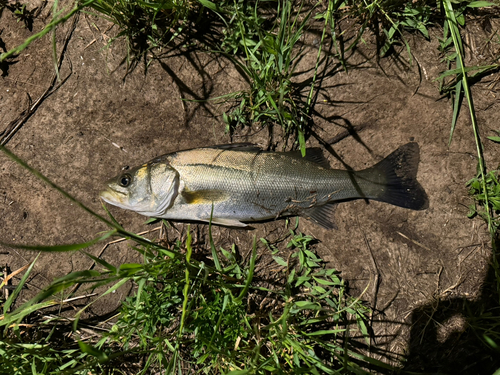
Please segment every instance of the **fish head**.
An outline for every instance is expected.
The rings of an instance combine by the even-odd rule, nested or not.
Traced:
[[[166,163],[159,163],[151,162],[141,166],[130,169],[115,177],[106,182],[106,189],[100,193],[100,197],[106,202],[121,208],[131,210],[146,216],[158,217],[162,217],[173,204],[179,190],[179,175],[177,171]]]

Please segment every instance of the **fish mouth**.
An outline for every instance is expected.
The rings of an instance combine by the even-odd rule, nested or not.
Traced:
[[[107,203],[114,205],[123,205],[123,201],[122,199],[125,195],[115,191],[114,191],[105,190],[100,192],[100,198]]]

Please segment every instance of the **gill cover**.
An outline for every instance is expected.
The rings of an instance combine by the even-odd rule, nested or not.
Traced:
[[[155,210],[147,213],[140,212],[147,216],[152,216],[159,217],[165,215],[166,211],[172,206],[179,192],[179,182],[180,184],[179,174],[175,169],[164,163],[152,163],[149,165],[150,169],[150,182],[152,197],[151,208]]]
[[[179,177],[178,172],[167,164],[151,162],[149,163],[132,169],[112,179],[107,182],[107,189],[100,194],[101,198],[105,201],[121,208],[132,210],[142,215],[158,217],[164,215],[167,210],[171,207],[178,193],[179,183]]]

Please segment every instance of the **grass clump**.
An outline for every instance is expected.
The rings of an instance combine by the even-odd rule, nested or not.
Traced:
[[[260,2],[256,1],[253,7],[235,2],[234,8],[235,12],[227,24],[226,37],[221,46],[228,52],[233,53],[243,52],[243,60],[233,59],[240,69],[249,83],[249,89],[227,95],[239,103],[237,107],[223,117],[229,131],[240,125],[260,124],[281,126],[286,137],[293,135],[298,138],[301,149],[305,150],[305,134],[308,121],[308,109],[298,99],[298,90],[292,79],[301,56],[302,49],[298,43],[303,34],[311,13],[301,14],[303,3],[294,8],[293,2],[278,2],[274,21],[267,29],[262,26],[266,23],[270,23],[258,12]]]
[[[485,180],[483,185],[482,175],[480,174],[466,183],[469,188],[469,194],[473,197],[475,202],[469,207],[469,217],[480,216],[486,223],[491,222],[491,228],[493,233],[497,232],[500,226],[500,217],[498,216],[500,212],[500,193],[499,170],[492,170],[484,175]],[[486,208],[488,205],[488,211]]]
[[[87,10],[117,25],[120,31],[111,41],[121,37],[126,38],[130,56],[135,59],[140,58],[149,50],[156,48],[162,48],[183,32],[184,28],[189,27],[189,19],[192,13],[199,13],[202,1],[180,0],[150,0],[146,1],[128,0],[113,1],[109,0],[95,0],[88,4]]]
[[[436,8],[430,5],[425,1],[355,1],[351,0],[345,2],[343,7],[339,8],[339,12],[346,14],[360,21],[361,26],[354,41],[350,48],[355,47],[358,42],[362,39],[363,34],[367,28],[372,29],[377,37],[377,41],[380,57],[386,56],[394,51],[394,47],[402,43],[406,48],[411,62],[411,49],[404,36],[403,32],[418,32],[428,39],[428,26],[432,25],[433,16],[436,12]]]
[[[339,371],[362,373],[370,365],[386,367],[383,363],[360,354],[350,343],[354,336],[363,340],[369,338],[366,323],[369,310],[362,302],[347,295],[345,285],[336,270],[328,268],[312,249],[313,238],[291,231],[287,247],[291,252],[284,258],[278,255],[277,248],[262,240],[274,254],[274,268],[287,277],[269,280],[256,273],[257,245],[255,241],[249,262],[241,262],[235,247],[228,251],[221,248],[213,265],[191,259],[193,252],[189,232],[184,242],[177,240],[167,252],[153,243],[133,247],[144,256],[144,264],[125,264],[114,266],[101,259],[92,257],[103,269],[74,272],[52,283],[38,296],[11,312],[7,312],[30,274],[34,262],[19,284],[18,289],[5,304],[0,326],[3,330],[0,342],[2,361],[8,361],[13,374],[30,372],[83,374],[93,371],[112,373],[136,366],[141,361],[140,369],[128,373],[147,373],[151,371],[202,371],[206,373],[250,374],[287,373],[333,374]],[[85,285],[89,291],[106,285],[107,289],[98,299],[116,290],[128,280],[136,284],[135,293],[124,301],[114,323],[81,320],[80,316],[95,300],[84,307],[71,319],[49,314],[52,318],[40,314],[40,310],[55,306],[61,309],[70,289],[77,285]],[[27,320],[39,331],[51,332],[44,338],[29,337],[23,328]],[[172,252],[185,254],[171,257]]]

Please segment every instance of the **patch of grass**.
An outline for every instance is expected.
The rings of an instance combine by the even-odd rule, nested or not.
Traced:
[[[443,31],[443,38],[439,40],[440,45],[439,49],[444,56],[442,61],[446,62],[448,69],[435,79],[440,81],[440,92],[445,94],[452,98],[453,114],[451,124],[449,143],[451,143],[462,102],[465,96],[468,103],[476,139],[476,145],[480,145],[472,100],[472,96],[470,95],[469,82],[499,68],[500,64],[493,64],[481,66],[466,67],[464,63],[464,50],[459,29],[465,24],[465,17],[464,12],[469,9],[492,5],[493,4],[482,1],[463,2],[454,7],[449,1],[443,0],[442,5],[445,10],[445,21]],[[453,64],[456,65],[455,69],[451,69]]]
[[[480,174],[466,183],[469,188],[469,194],[473,197],[475,202],[470,206],[469,217],[479,216],[487,223],[491,221],[491,230],[495,233],[497,232],[500,226],[500,218],[498,215],[500,212],[500,195],[499,170],[492,170],[484,175],[485,180],[483,184],[481,173]],[[488,206],[489,210],[486,210],[486,206]]]
[[[308,110],[297,98],[296,86],[291,82],[301,55],[301,49],[299,41],[303,34],[312,10],[302,14],[303,2],[295,7],[292,2],[277,2],[276,18],[270,27],[266,28],[261,26],[267,22],[259,12],[260,1],[256,1],[250,12],[249,6],[241,4],[235,2],[234,12],[226,30],[226,38],[222,46],[229,52],[233,53],[243,50],[243,60],[233,58],[249,83],[249,89],[227,95],[225,98],[232,98],[240,104],[223,118],[229,131],[240,125],[259,125],[268,126],[277,125],[281,126],[286,137],[293,135],[297,137],[301,149],[305,152],[305,134],[308,121]]]
[[[356,42],[362,39],[362,35],[367,28],[371,28],[379,38],[379,55],[383,57],[389,54],[393,47],[401,43],[405,45],[411,62],[411,49],[404,36],[402,31],[416,32],[420,32],[425,38],[429,38],[427,27],[432,24],[433,13],[437,10],[423,1],[382,1],[378,0],[372,1],[367,0],[361,1],[351,1],[344,2],[343,12],[362,21],[362,25],[355,40]],[[384,33],[381,36],[380,31]]]
[[[333,374],[339,371],[362,373],[369,365],[389,368],[385,364],[361,354],[350,343],[353,337],[368,338],[366,323],[369,310],[362,302],[347,295],[345,286],[336,270],[327,268],[311,247],[312,237],[292,232],[287,246],[292,252],[285,258],[275,255],[275,268],[285,276],[281,284],[253,280],[257,254],[255,241],[250,261],[246,264],[237,261],[238,255],[234,247],[229,251],[220,248],[218,261],[222,270],[191,259],[191,239],[189,233],[185,242],[175,241],[170,251],[185,252],[184,256],[173,258],[154,243],[133,247],[144,256],[144,264],[125,264],[114,266],[100,259],[91,257],[102,267],[102,271],[78,271],[56,280],[38,296],[11,312],[7,312],[31,272],[34,262],[25,274],[16,291],[5,304],[0,322],[3,332],[0,342],[0,352],[14,374],[31,372],[84,374],[90,372],[122,371],[117,361],[131,360],[133,364],[143,357],[143,364],[138,372],[202,370],[206,373],[257,374],[273,372],[292,373]],[[137,287],[135,294],[124,301],[114,324],[96,324],[92,336],[85,338],[75,333],[86,327],[87,332],[92,330],[87,323],[79,321],[79,315],[96,300],[79,311],[73,319],[73,332],[68,330],[64,342],[53,333],[42,339],[31,338],[24,329],[26,318],[39,333],[43,331],[56,332],[64,325],[64,319],[56,317],[48,319],[38,312],[51,306],[60,306],[69,289],[80,284],[91,290],[106,285],[108,289],[97,298],[113,292],[127,281],[133,281]]]
[[[454,107],[450,137],[451,141],[463,98],[467,102],[475,140],[478,160],[477,171],[477,176],[468,182],[469,192],[476,202],[470,208],[469,217],[479,216],[486,222],[492,245],[492,256],[490,264],[494,274],[495,292],[497,300],[492,302],[488,308],[482,309],[479,313],[470,311],[471,315],[467,319],[472,329],[489,350],[498,351],[500,334],[500,316],[498,312],[500,308],[500,266],[497,249],[499,221],[498,215],[500,207],[500,187],[497,170],[487,171],[483,153],[483,147],[476,118],[474,105],[469,83],[471,77],[468,73],[472,71],[476,74],[481,74],[499,66],[473,67],[466,67],[464,61],[464,51],[459,28],[464,24],[464,12],[467,7],[476,7],[492,5],[483,1],[466,2],[455,5],[449,0],[441,0],[445,13],[445,21],[444,38],[440,42],[443,51],[451,51],[446,58],[449,64],[455,61],[456,69],[450,70],[440,77],[441,79],[449,75],[456,75],[451,86],[454,85],[453,92],[455,96]],[[491,141],[498,141],[497,137],[491,137]]]
[[[190,14],[199,12],[200,2],[188,0],[150,0],[146,1],[136,0],[93,0],[85,10],[118,25],[120,31],[109,43],[121,37],[126,38],[129,51],[128,60],[132,59],[136,60],[141,58],[146,52],[152,49],[164,47],[175,38],[180,35],[188,24]]]

